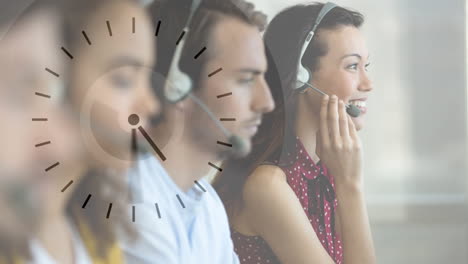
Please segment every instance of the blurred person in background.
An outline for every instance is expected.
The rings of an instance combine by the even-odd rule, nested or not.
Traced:
[[[70,157],[73,153],[70,147],[70,141],[74,136],[73,126],[67,121],[66,114],[58,111],[57,98],[47,99],[34,93],[57,95],[61,83],[44,72],[44,65],[60,68],[63,62],[54,55],[55,43],[59,41],[58,11],[53,1],[37,1],[21,11],[30,3],[26,1],[0,1],[0,31],[2,35],[0,42],[0,118],[4,123],[0,133],[0,206],[2,213],[0,220],[0,263],[18,263],[23,255],[28,259],[31,255],[29,240],[39,228],[38,218],[42,216],[43,202],[49,188],[43,166],[60,157],[66,162],[65,157]],[[54,144],[45,149],[34,146],[45,141],[53,137]],[[45,116],[54,121],[45,125],[31,119]]]
[[[127,120],[130,113],[138,113],[143,123],[158,111],[158,104],[150,87],[150,71],[141,69],[153,67],[154,53],[154,44],[150,33],[152,26],[142,6],[134,1],[94,1],[65,2],[58,21],[48,21],[50,14],[27,19],[17,20],[16,25],[24,25],[26,33],[31,33],[31,27],[37,33],[43,33],[39,39],[35,34],[23,34],[24,39],[15,38],[17,46],[33,43],[38,49],[35,54],[43,56],[32,64],[16,60],[20,75],[29,66],[46,80],[56,78],[44,70],[44,65],[61,73],[59,78],[65,85],[60,106],[49,107],[45,104],[36,108],[39,112],[27,113],[28,116],[45,115],[51,120],[42,128],[51,139],[50,149],[44,149],[41,160],[36,158],[34,162],[41,162],[42,170],[35,173],[40,183],[46,187],[41,197],[36,229],[33,234],[28,233],[26,242],[22,241],[23,250],[7,249],[4,255],[9,263],[124,263],[116,237],[120,229],[131,238],[133,233],[123,208],[126,200],[121,197],[124,181],[125,169],[130,166],[130,134],[120,120]],[[112,21],[113,30],[123,32],[131,25],[132,17],[138,20],[141,33],[131,36],[131,30],[109,39],[105,25],[107,20]],[[86,136],[79,138],[80,125],[89,122],[96,122],[98,130],[94,132],[98,141],[92,141]],[[55,57],[53,52],[59,52],[61,43],[73,57],[70,63],[65,53]],[[33,85],[26,88],[32,93],[37,89],[41,89],[44,94],[53,92],[45,86]],[[91,112],[82,111],[86,100],[91,100],[95,106]],[[93,45],[89,47],[82,35],[84,29],[92,37]],[[109,203],[113,203],[113,218],[106,219],[106,213]],[[117,105],[111,113],[100,106],[113,103]],[[58,160],[59,164],[44,174],[43,168]],[[64,22],[64,35],[60,34],[58,26]],[[50,59],[59,57],[63,64],[55,63]],[[110,147],[107,152],[98,151],[104,145]],[[119,156],[118,162],[105,156]],[[16,57],[19,52],[14,51],[11,55]],[[102,134],[114,134],[113,138]],[[33,5],[43,4],[40,0]],[[8,32],[13,35],[14,27]],[[25,100],[21,94],[18,99]],[[100,20],[105,15],[106,19]]]

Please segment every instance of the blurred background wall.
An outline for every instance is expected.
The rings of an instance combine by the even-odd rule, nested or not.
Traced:
[[[368,102],[367,127],[360,133],[365,147],[365,170],[367,199],[379,263],[468,263],[468,209],[466,196],[468,188],[467,165],[468,127],[466,78],[467,74],[466,55],[466,4],[464,0],[443,1],[439,0],[335,0],[336,3],[362,12],[367,17],[363,30],[368,40],[371,60],[370,72],[374,82],[374,91]],[[254,0],[255,5],[268,14],[270,19],[283,8],[295,4],[308,2],[293,0]]]

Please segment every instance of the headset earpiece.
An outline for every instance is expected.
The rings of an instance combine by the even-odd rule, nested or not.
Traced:
[[[299,89],[304,87],[304,83],[305,83],[309,82],[310,78],[310,74],[308,69],[301,64],[299,64],[298,69],[296,80],[296,89]]]
[[[176,103],[184,99],[191,92],[192,88],[192,81],[190,77],[185,73],[180,70],[178,63],[180,60],[181,55],[184,45],[185,41],[183,39],[178,45],[174,53],[173,61],[172,61],[164,87],[164,95],[165,99],[171,103]]]
[[[176,103],[186,98],[190,93],[193,85],[192,80],[189,75],[181,71],[179,64],[185,44],[185,39],[181,39],[175,50],[171,63],[166,81],[163,89],[163,93],[166,100],[171,103]],[[192,2],[188,19],[184,28],[185,34],[187,35],[189,31],[189,26],[196,11],[201,4],[201,0],[193,0]]]
[[[300,64],[298,68],[298,70],[296,82],[296,89],[302,90],[303,89],[307,88],[306,83],[310,83],[312,80],[312,74],[308,67],[306,67],[301,64]]]
[[[335,3],[327,2],[322,8],[319,13],[315,21],[312,29],[308,33],[303,43],[298,61],[298,69],[296,78],[296,82],[295,89],[299,89],[304,88],[304,85],[308,83],[312,80],[312,75],[309,69],[302,64],[302,59],[308,47],[314,36],[318,26],[327,13],[337,6]]]

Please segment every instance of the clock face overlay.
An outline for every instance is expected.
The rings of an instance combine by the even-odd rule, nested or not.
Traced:
[[[162,88],[167,80],[163,75],[154,71],[153,67],[141,65],[132,65],[132,61],[124,61],[102,73],[95,74],[93,80],[88,82],[88,86],[84,95],[79,96],[78,103],[74,102],[78,118],[82,145],[87,156],[100,166],[107,167],[111,174],[116,174],[115,177],[125,177],[126,188],[129,193],[122,195],[127,197],[138,196],[138,183],[134,183],[131,176],[119,175],[114,170],[113,166],[126,169],[135,168],[142,159],[147,159],[149,155],[142,155],[143,152],[149,152],[163,163],[172,157],[165,156],[164,147],[168,142],[160,142],[158,138],[151,134],[151,117],[147,115],[144,117],[139,113],[126,109],[127,105],[102,97],[104,84],[109,80],[118,83],[126,81],[113,77],[114,72],[128,71],[130,67],[137,68],[140,72],[145,71],[147,76],[151,76],[151,85],[157,89]],[[128,17],[129,32],[116,32],[112,25],[112,21],[106,20],[101,22],[107,29],[107,37],[110,41],[117,33],[122,38],[132,38],[135,34],[139,34],[135,17]],[[136,222],[138,205],[142,202],[131,198],[127,201],[132,223]],[[82,44],[91,50],[97,41],[91,35],[84,30],[81,33]],[[66,47],[62,46],[59,51],[69,63],[74,63],[78,59],[76,54]],[[57,69],[47,66],[43,69],[50,77],[65,81],[67,77]],[[49,164],[45,164],[44,173],[52,173],[65,164],[60,159]],[[93,201],[93,193],[87,193],[82,196],[82,209],[85,210]],[[72,186],[77,183],[78,179],[67,179],[65,184],[58,192],[65,193]],[[110,202],[104,210],[102,216],[108,219],[112,217],[112,211],[114,202]],[[157,201],[154,201],[156,219],[160,219],[165,215]],[[49,123],[54,121],[45,116],[31,118],[33,122]],[[208,74],[207,78],[222,74],[223,68],[218,66]],[[47,99],[52,99],[54,95],[43,92],[35,92],[34,96]],[[226,148],[232,148],[234,144],[216,139],[216,145]],[[37,143],[36,147],[46,147],[54,142],[53,138]],[[175,193],[172,198],[177,200],[182,209],[187,207],[179,194]],[[193,55],[194,61],[203,55],[208,48],[202,46],[199,51]],[[233,92],[225,92],[215,96],[219,100],[226,100]],[[206,165],[220,172],[224,170],[213,162],[207,161]],[[194,181],[194,186],[203,192],[207,192],[206,188],[198,181]],[[219,118],[219,122],[235,122],[236,118],[225,117]],[[154,37],[160,38],[160,28],[162,21],[158,21]],[[175,43],[177,46],[187,33],[183,31]]]

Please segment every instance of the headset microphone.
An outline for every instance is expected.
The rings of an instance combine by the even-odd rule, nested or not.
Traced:
[[[357,117],[360,115],[361,111],[359,108],[354,105],[350,104],[345,104],[346,110],[348,114],[352,117]],[[311,88],[319,93],[323,95],[328,95],[325,93],[319,89],[308,83],[302,83],[302,84]]]

